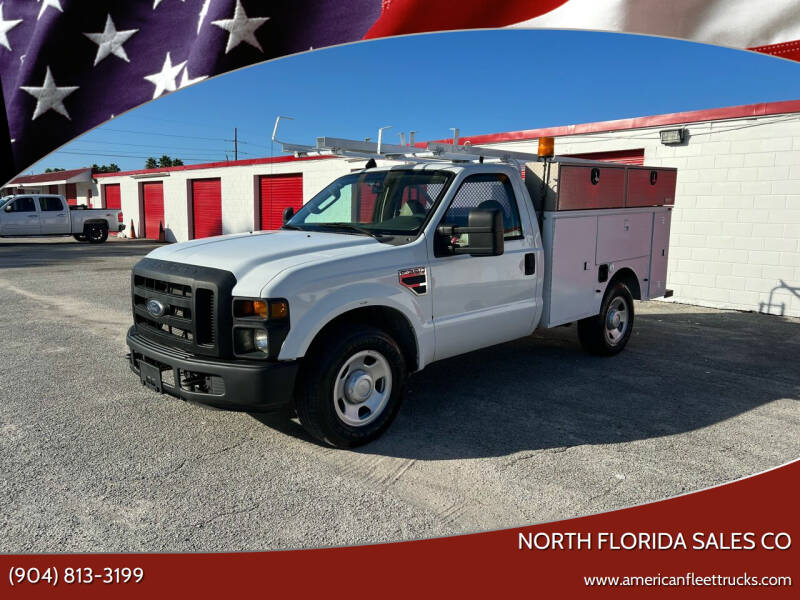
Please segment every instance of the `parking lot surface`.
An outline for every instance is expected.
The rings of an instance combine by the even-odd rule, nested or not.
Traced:
[[[147,391],[127,368],[125,334],[130,322],[130,267],[154,245],[117,239],[96,247],[61,239],[0,242],[0,509],[0,552],[226,551],[310,547],[402,540],[500,528],[578,516],[642,503],[736,479],[789,461],[800,455],[800,320],[658,302],[638,303],[634,336],[625,352],[611,359],[588,356],[579,349],[574,327],[560,328],[435,364],[410,380],[407,398],[394,425],[381,440],[355,451],[332,450],[312,442],[297,424],[270,417],[211,411]]]

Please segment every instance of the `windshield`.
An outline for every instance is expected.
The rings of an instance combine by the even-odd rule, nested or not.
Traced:
[[[15,197],[13,196],[6,196],[1,198],[0,199],[0,208],[1,208],[9,201]]]
[[[284,227],[288,229],[319,230],[329,230],[366,235],[417,235],[437,201],[446,189],[453,175],[445,171],[389,170],[385,171],[364,171],[344,176],[336,180],[307,202]]]

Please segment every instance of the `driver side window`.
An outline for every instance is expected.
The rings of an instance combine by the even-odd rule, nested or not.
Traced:
[[[36,211],[33,198],[29,197],[22,197],[24,198],[19,198],[10,203],[10,208],[9,212],[34,212]]]
[[[504,241],[520,239],[523,237],[519,214],[515,199],[512,185],[509,179],[505,174],[479,174],[470,176],[465,179],[455,196],[443,219],[444,224],[466,227],[468,223],[468,216],[469,210],[474,208],[485,209],[500,209],[503,217],[504,235]],[[454,237],[451,241],[455,246],[469,247],[469,234],[462,234]]]

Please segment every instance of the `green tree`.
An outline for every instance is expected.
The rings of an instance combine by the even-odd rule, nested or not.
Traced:
[[[159,167],[168,167],[172,166],[172,158],[165,154],[159,159],[158,164]]]
[[[66,170],[63,168],[46,168],[44,172],[47,173],[64,171]]]
[[[174,158],[172,162],[172,166],[184,166],[184,164],[182,160],[178,158]]]
[[[102,165],[98,166],[97,164],[93,164],[92,169],[92,173],[103,173],[120,172],[120,167],[115,163],[111,163],[108,165]]]
[[[145,164],[145,169],[153,169],[157,168],[158,164],[155,158],[153,157],[148,157]]]

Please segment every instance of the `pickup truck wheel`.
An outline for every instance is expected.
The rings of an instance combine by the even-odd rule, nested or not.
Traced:
[[[589,352],[597,355],[610,356],[619,353],[626,345],[631,335],[634,322],[634,307],[632,294],[626,285],[621,282],[617,282],[608,288],[604,297],[599,315],[580,320],[578,324],[578,333],[579,339],[584,349]]]
[[[297,414],[305,429],[314,437],[335,447],[347,448],[365,444],[377,438],[389,427],[401,404],[406,376],[406,365],[401,351],[394,340],[380,329],[364,326],[338,330],[329,335],[305,359],[296,400]]]
[[[108,237],[108,230],[107,226],[101,225],[94,225],[87,227],[85,235],[90,243],[102,243],[106,241]]]
[[[81,242],[86,242],[88,237],[84,234],[74,234],[73,236],[76,241]]]

